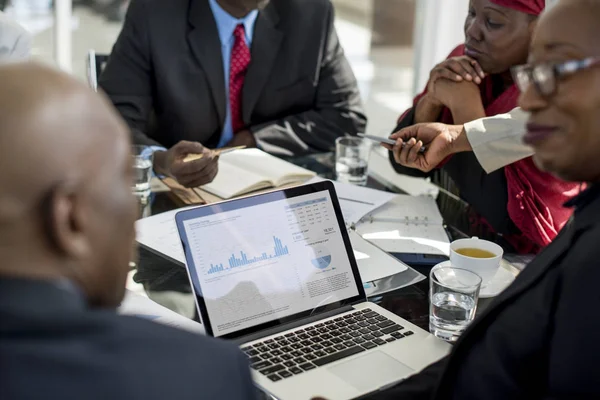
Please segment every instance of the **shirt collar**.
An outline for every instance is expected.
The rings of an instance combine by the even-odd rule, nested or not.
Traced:
[[[258,14],[258,10],[254,10],[244,17],[245,18],[238,19],[232,16],[228,13],[218,4],[217,0],[209,0],[209,4],[216,22],[221,43],[223,45],[229,44],[233,37],[233,33],[237,25],[242,24],[244,25],[246,38],[246,42],[250,44],[253,34],[254,27]]]

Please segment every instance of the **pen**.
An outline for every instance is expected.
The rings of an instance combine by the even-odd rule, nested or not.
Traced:
[[[219,156],[223,154],[229,153],[234,151],[246,148],[246,146],[236,146],[238,147],[234,147],[222,149],[212,150],[215,156]],[[193,161],[198,160],[204,157],[204,154],[189,154],[184,158],[183,162],[185,163]]]
[[[396,140],[391,139],[382,137],[380,136],[369,135],[361,133],[358,133],[358,136],[372,141],[380,143],[384,143],[392,146],[396,144]],[[426,146],[422,146],[419,151],[422,155],[426,150]],[[407,143],[406,142],[402,142],[402,148],[406,147]]]

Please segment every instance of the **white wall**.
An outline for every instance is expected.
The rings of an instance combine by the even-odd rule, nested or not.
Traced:
[[[414,68],[415,72],[413,89],[415,94],[421,92],[425,86],[432,67],[446,58],[453,48],[464,41],[464,35],[463,28],[468,9],[469,0],[417,0],[414,49],[415,55]]]

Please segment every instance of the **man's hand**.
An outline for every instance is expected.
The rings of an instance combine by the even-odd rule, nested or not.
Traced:
[[[189,188],[196,187],[212,182],[217,174],[218,170],[218,159],[211,150],[207,149],[198,142],[181,141],[167,151],[158,151],[154,153],[154,169],[158,174],[165,175],[172,177],[182,185]],[[203,158],[188,162],[184,162],[184,158],[189,154],[203,154]]]
[[[225,147],[230,147],[245,146],[249,148],[257,147],[256,141],[252,133],[248,130],[244,130],[238,132],[234,134],[233,138],[227,143]]]
[[[426,123],[422,124],[417,124],[394,133],[390,138],[396,140],[396,145],[383,144],[388,150],[392,151],[396,162],[407,167],[418,169],[424,172],[428,172],[437,167],[444,159],[453,154],[459,152],[472,150],[465,132],[462,125],[447,125],[439,123]],[[424,153],[418,153],[422,146],[428,147]],[[406,143],[404,147],[401,144]]]

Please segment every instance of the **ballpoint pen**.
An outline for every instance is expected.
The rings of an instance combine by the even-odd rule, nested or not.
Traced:
[[[239,146],[235,147],[212,150],[212,151],[216,157],[217,156],[246,148],[246,146]],[[204,157],[204,154],[189,154],[184,158],[183,162],[185,163],[193,161],[198,160]]]

